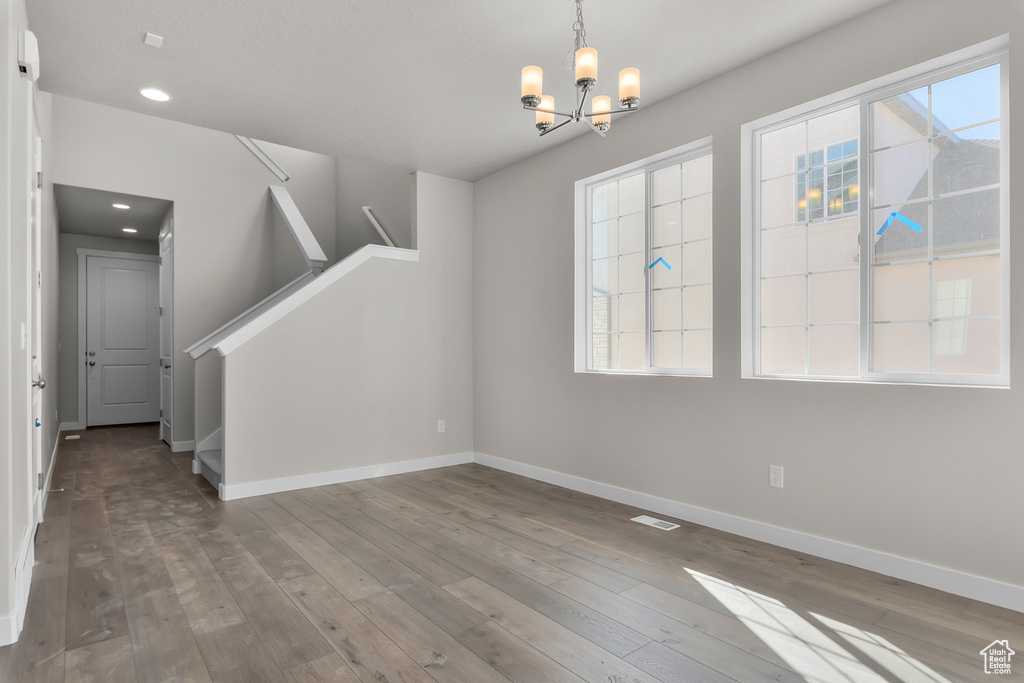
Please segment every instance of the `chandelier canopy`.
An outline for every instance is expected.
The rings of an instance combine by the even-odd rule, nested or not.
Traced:
[[[553,96],[542,94],[543,74],[541,67],[531,65],[522,69],[521,100],[524,109],[536,111],[536,127],[542,136],[573,121],[584,123],[603,137],[610,127],[612,115],[633,112],[639,110],[639,69],[626,67],[619,72],[619,109],[612,110],[610,96],[598,95],[592,98],[590,114],[585,111],[587,96],[597,86],[598,64],[598,51],[587,45],[582,9],[582,0],[574,0],[576,5],[576,20],[573,25],[575,39],[562,63],[575,74],[576,104],[571,112],[561,112],[556,110]],[[556,116],[566,119],[556,125]],[[572,63],[565,63],[571,53]]]

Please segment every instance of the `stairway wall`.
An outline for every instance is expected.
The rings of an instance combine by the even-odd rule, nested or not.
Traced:
[[[472,184],[420,173],[416,175],[416,219],[420,263],[372,259],[226,356],[225,361],[224,480],[230,497],[230,487],[303,475],[329,474],[336,471],[473,451],[472,346]],[[446,419],[446,433],[437,434],[437,420]]]

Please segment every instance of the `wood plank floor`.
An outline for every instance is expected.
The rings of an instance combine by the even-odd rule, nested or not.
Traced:
[[[986,680],[979,651],[997,638],[1024,649],[1024,615],[677,520],[681,528],[667,533],[628,521],[644,511],[473,464],[223,503],[203,478],[191,474],[191,453],[173,454],[158,440],[154,425],[84,430],[79,440],[60,442],[51,495],[36,541],[37,560],[24,632],[17,644],[0,649],[0,681],[157,681],[393,683],[771,681],[845,682],[906,681],[937,683]],[[1024,680],[1023,654],[1017,672],[1000,680]]]

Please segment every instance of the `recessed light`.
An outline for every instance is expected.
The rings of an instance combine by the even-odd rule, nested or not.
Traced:
[[[141,95],[149,99],[160,102],[165,102],[170,100],[171,96],[164,91],[154,88],[144,88],[139,91]]]
[[[121,230],[127,233],[137,233],[137,229],[129,227],[125,227]]]
[[[117,209],[126,210],[130,209],[130,206],[126,204],[118,203],[113,203],[112,207]]]

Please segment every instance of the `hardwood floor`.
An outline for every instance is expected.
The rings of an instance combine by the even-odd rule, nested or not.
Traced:
[[[52,486],[45,519],[36,537],[36,563],[24,632],[16,645],[0,649],[0,681],[154,681],[402,683],[768,681],[927,681],[931,683],[986,680],[979,651],[996,638],[1024,648],[1024,615],[673,519],[682,527],[668,533],[629,521],[640,510],[477,465],[466,465],[223,503],[203,478],[191,474],[191,453],[171,454],[148,425],[82,431],[78,441],[61,441]],[[1024,655],[1017,671],[1001,680],[1024,680]]]

